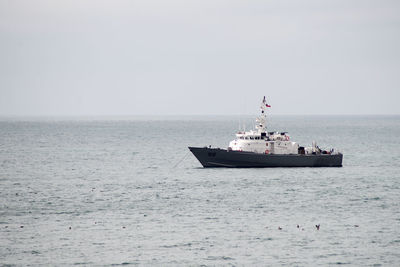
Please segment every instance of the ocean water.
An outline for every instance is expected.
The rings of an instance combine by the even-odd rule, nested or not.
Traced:
[[[186,147],[210,145],[225,148],[238,129],[239,118],[235,117],[152,117],[109,119],[20,119],[1,119],[0,124],[0,265],[131,265],[265,265],[312,266],[346,264],[357,266],[400,266],[400,116],[277,116],[270,119],[270,130],[288,130],[292,139],[303,145],[310,145],[314,139],[321,148],[338,148],[344,155],[343,168],[204,169]],[[254,118],[242,118],[250,128]]]

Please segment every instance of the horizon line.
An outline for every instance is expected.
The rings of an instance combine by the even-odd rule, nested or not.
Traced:
[[[11,119],[14,118],[18,119],[27,118],[85,118],[118,118],[141,117],[241,117],[239,116],[248,117],[257,117],[259,114],[129,114],[107,115],[98,115],[100,114],[92,115],[85,114],[75,115],[65,115],[67,114],[59,115],[4,115],[0,114],[0,118],[7,118]],[[400,114],[392,114],[386,113],[388,114],[274,114],[268,116],[330,116],[400,116]]]

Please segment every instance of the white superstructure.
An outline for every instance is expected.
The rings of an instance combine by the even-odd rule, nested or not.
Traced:
[[[236,135],[236,139],[230,142],[229,145],[228,150],[239,151],[243,151],[267,154],[293,154],[306,153],[309,151],[314,151],[312,148],[308,149],[301,148],[300,150],[304,152],[299,152],[299,146],[298,143],[290,141],[290,138],[287,132],[268,132],[267,129],[266,108],[270,106],[266,103],[265,96],[261,105],[261,114],[256,120],[256,125],[255,130],[246,131],[242,132],[239,131]]]

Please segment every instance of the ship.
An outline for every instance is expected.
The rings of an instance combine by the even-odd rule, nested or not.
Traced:
[[[271,132],[267,131],[267,122],[266,109],[272,107],[267,104],[265,95],[261,104],[261,114],[256,120],[256,125],[254,130],[246,131],[240,131],[236,133],[236,138],[230,142],[227,149],[215,148],[210,146],[198,147],[188,147],[204,168],[213,167],[245,168],[278,167],[342,167],[343,154],[336,149],[323,150],[313,141],[310,147],[300,146],[297,142],[293,142],[287,132]]]

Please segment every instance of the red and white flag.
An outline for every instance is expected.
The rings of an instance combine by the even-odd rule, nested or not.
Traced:
[[[270,105],[266,103],[266,100],[264,95],[263,103],[267,106],[265,107],[272,107]]]

